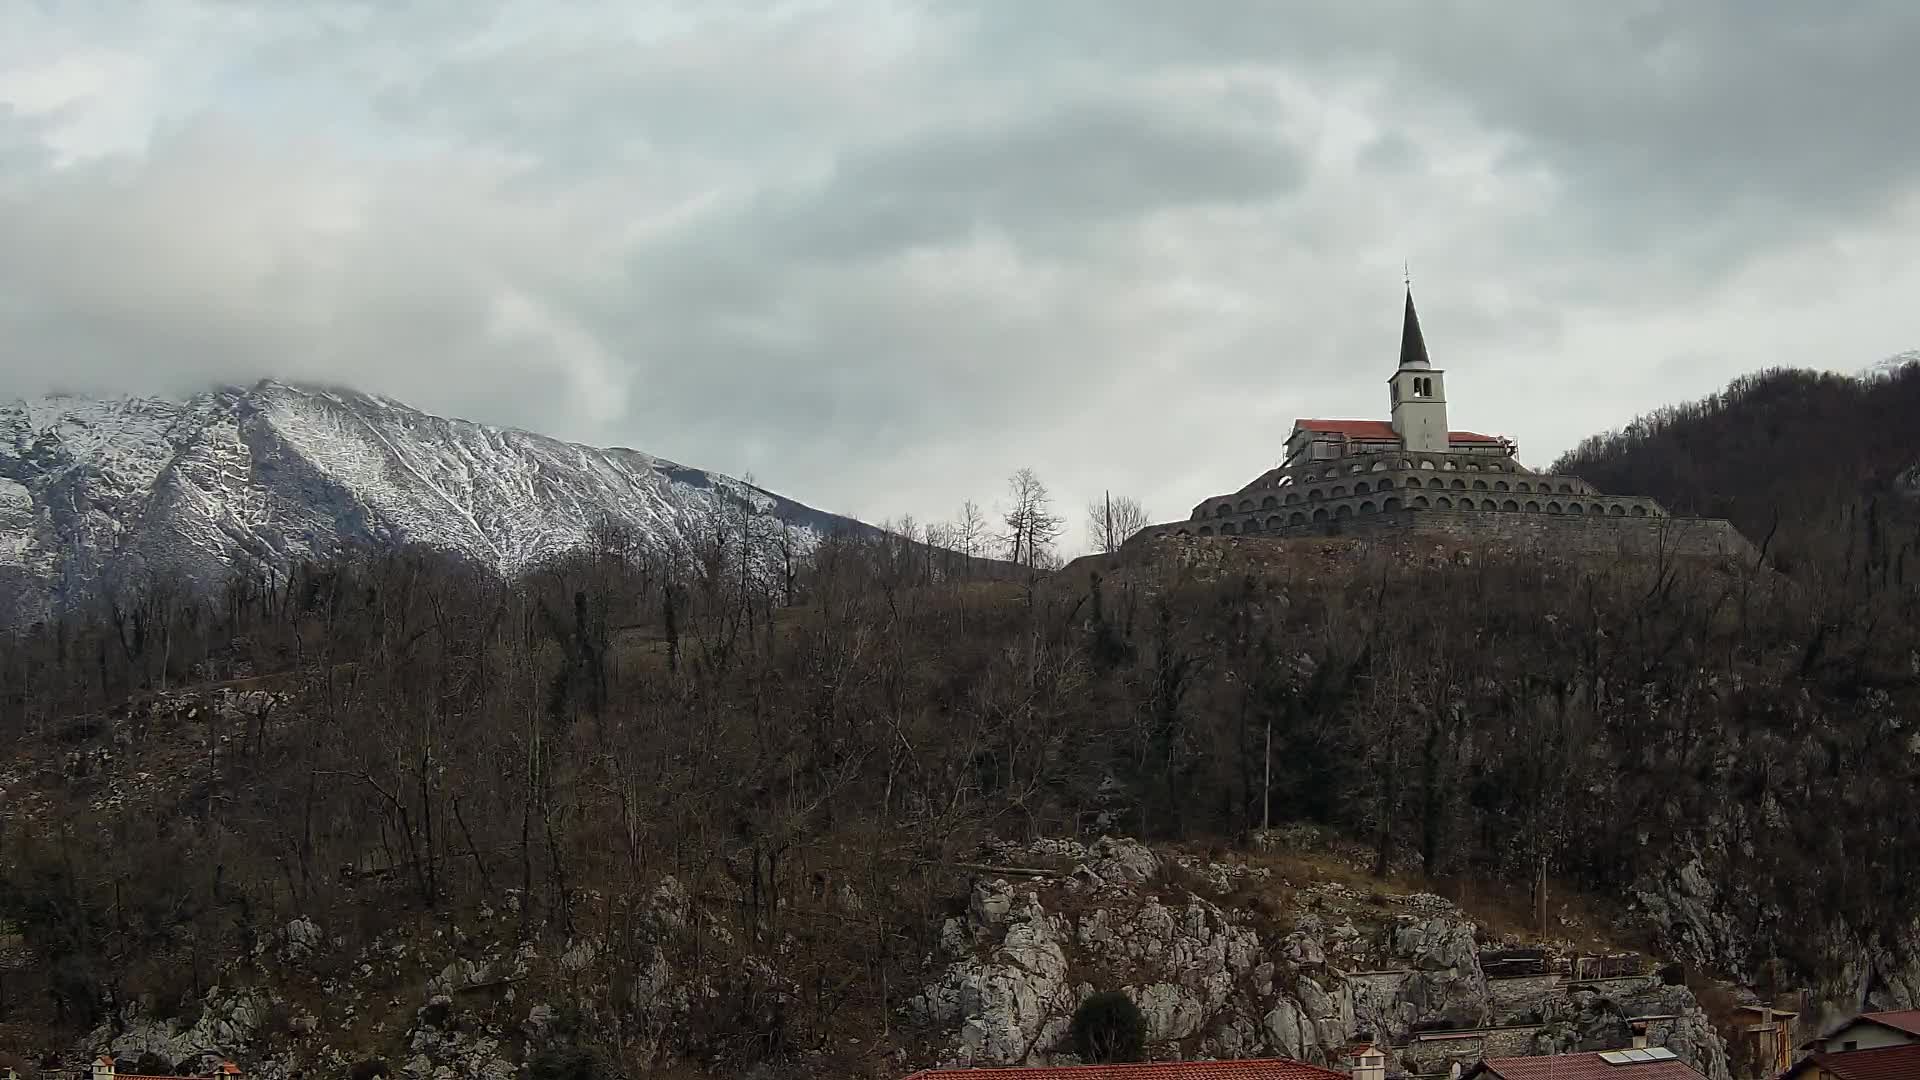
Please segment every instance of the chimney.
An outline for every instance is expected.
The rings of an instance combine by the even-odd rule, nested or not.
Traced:
[[[1648,1044],[1648,1027],[1644,1021],[1631,1023],[1631,1041],[1630,1045],[1632,1049],[1646,1049]]]
[[[115,1074],[115,1060],[110,1056],[102,1055],[93,1062],[91,1072],[91,1080],[114,1080]]]
[[[1369,1030],[1357,1033],[1355,1044],[1349,1048],[1350,1074],[1354,1080],[1386,1080],[1386,1061],[1384,1053],[1372,1043],[1372,1034]]]

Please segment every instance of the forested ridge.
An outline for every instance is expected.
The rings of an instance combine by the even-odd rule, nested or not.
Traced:
[[[135,1002],[158,1014],[191,1009],[221,973],[299,916],[361,942],[393,929],[469,926],[484,907],[507,936],[556,948],[589,932],[638,972],[649,938],[631,907],[670,875],[729,932],[696,920],[670,946],[688,964],[741,973],[674,1046],[718,1075],[834,1043],[834,1033],[903,1041],[923,1036],[899,1019],[982,839],[1129,834],[1153,840],[1243,844],[1266,823],[1312,822],[1368,844],[1380,871],[1403,870],[1444,890],[1530,880],[1542,859],[1557,882],[1636,908],[1654,945],[1738,981],[1783,980],[1837,998],[1913,964],[1920,896],[1920,580],[1920,538],[1900,480],[1920,457],[1898,404],[1920,397],[1920,368],[1871,382],[1773,372],[1582,445],[1556,466],[1609,490],[1657,496],[1678,512],[1727,513],[1779,566],[1543,557],[1527,551],[1327,540],[1169,542],[1041,570],[1059,523],[1034,482],[1006,518],[1011,567],[962,558],[902,535],[831,539],[803,558],[722,517],[687,551],[642,552],[609,528],[586,550],[512,582],[418,551],[369,551],[280,577],[242,571],[215,597],[152,581],[87,615],[31,628],[0,644],[0,737],[7,747],[0,913],[34,962],[0,982],[0,1052],[35,1057]],[[601,1061],[637,1074],[631,975],[550,991],[576,1011],[571,1038]],[[1710,922],[1674,916],[1669,874],[1692,861],[1714,881]],[[365,1030],[366,1054],[393,1054],[396,1034]]]

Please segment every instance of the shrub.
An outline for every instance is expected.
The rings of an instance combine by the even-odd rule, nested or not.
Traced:
[[[589,1051],[575,1046],[559,1046],[542,1051],[529,1060],[527,1067],[531,1080],[598,1080],[607,1074],[597,1057]]]
[[[389,1067],[383,1059],[371,1058],[359,1062],[353,1066],[350,1072],[351,1080],[377,1080],[391,1076]]]
[[[1071,1033],[1077,1052],[1084,1062],[1099,1064],[1137,1062],[1143,1059],[1146,1029],[1145,1020],[1139,1009],[1125,994],[1118,991],[1106,991],[1092,994],[1080,1004],[1071,1021]]]

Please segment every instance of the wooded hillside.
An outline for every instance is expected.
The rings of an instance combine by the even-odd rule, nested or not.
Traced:
[[[156,1010],[190,1009],[221,967],[300,914],[371,937],[405,919],[467,923],[476,908],[511,912],[516,936],[565,942],[583,927],[639,950],[626,903],[669,875],[752,930],[745,937],[690,930],[677,949],[759,973],[681,1034],[684,1051],[724,1072],[830,1042],[830,1032],[903,1039],[891,1020],[964,888],[954,869],[983,838],[1100,834],[1242,842],[1265,823],[1314,822],[1367,840],[1381,869],[1404,866],[1444,890],[1528,882],[1543,858],[1557,881],[1619,900],[1661,894],[1672,868],[1696,860],[1720,884],[1713,926],[1652,924],[1668,951],[1747,979],[1841,980],[1839,942],[1896,941],[1920,901],[1920,764],[1909,725],[1920,712],[1920,537],[1878,510],[1903,450],[1891,401],[1920,394],[1912,369],[1871,387],[1779,372],[1585,445],[1562,465],[1608,489],[1652,493],[1679,510],[1728,513],[1750,531],[1780,513],[1780,549],[1800,556],[1786,577],[1752,566],[1544,558],[1529,552],[1316,540],[1183,542],[1081,561],[1060,574],[984,581],[977,567],[895,539],[835,540],[805,560],[775,559],[743,526],[677,558],[635,555],[610,532],[600,547],[511,584],[416,551],[371,553],[276,580],[241,575],[211,600],[154,583],[88,618],[37,627],[0,645],[0,738],[9,749],[0,907],[39,961],[0,986],[21,1047],[51,1045],[134,999]],[[618,1060],[630,986],[575,988],[590,1016],[579,1041]],[[1810,460],[1858,477],[1844,492]],[[864,899],[849,919],[840,886]]]

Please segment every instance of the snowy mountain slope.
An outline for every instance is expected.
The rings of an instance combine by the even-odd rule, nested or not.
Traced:
[[[642,543],[663,549],[684,543],[695,523],[717,506],[740,507],[795,525],[805,543],[837,528],[867,528],[732,479],[629,450],[585,447],[525,432],[431,416],[388,398],[266,381],[248,389],[230,388],[181,400],[67,397],[0,403],[0,624],[31,621],[151,570],[176,570],[204,583],[216,580],[242,555],[276,564],[328,554],[349,543],[418,544],[460,554],[507,573],[585,543],[594,525],[605,518],[627,525]]]

